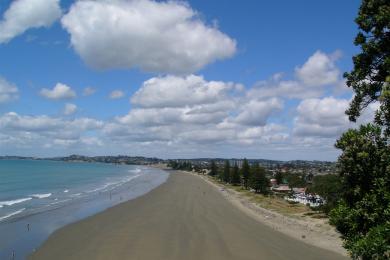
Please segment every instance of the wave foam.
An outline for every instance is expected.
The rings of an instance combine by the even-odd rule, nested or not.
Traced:
[[[140,173],[142,170],[139,168],[135,168],[137,169],[129,170],[129,172],[134,173]]]
[[[0,201],[0,208],[2,208],[4,206],[11,206],[15,204],[21,203],[32,199],[31,197],[26,197],[28,198],[23,198],[14,200],[6,201]]]
[[[51,196],[53,194],[51,193],[47,193],[45,194],[33,194],[29,196],[33,196],[31,197],[41,199],[43,198],[47,198]]]
[[[18,210],[7,215],[2,217],[0,217],[0,221],[4,220],[13,216],[19,214],[25,210],[25,208],[21,208],[23,209]]]
[[[112,190],[126,183],[130,182],[130,181],[143,175],[144,174],[139,174],[131,176],[130,176],[120,180],[121,181],[115,182],[109,182],[105,184],[100,187],[90,190],[86,191],[86,193],[91,193],[101,191],[105,191]]]

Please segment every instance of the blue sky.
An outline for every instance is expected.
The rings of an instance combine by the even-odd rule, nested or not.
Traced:
[[[91,155],[104,154],[121,154],[155,156],[164,158],[213,157],[240,157],[282,159],[306,159],[335,160],[339,152],[332,147],[336,139],[346,128],[355,127],[343,114],[353,93],[345,87],[342,73],[352,68],[351,57],[359,51],[352,43],[358,29],[354,22],[361,1],[227,1],[222,4],[218,1],[195,0],[186,2],[141,0],[91,1],[19,0],[0,2],[0,45],[0,155],[11,154],[39,156],[64,155],[75,153]],[[375,108],[373,104],[362,118],[362,122],[369,120]]]

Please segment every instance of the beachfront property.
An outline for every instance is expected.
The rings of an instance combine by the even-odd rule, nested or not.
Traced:
[[[307,194],[304,192],[294,192],[293,194],[289,196],[285,196],[284,199],[291,202],[295,202],[300,203],[305,205],[309,205],[311,207],[318,207],[324,204],[325,204],[325,200],[320,196],[316,194]]]
[[[283,195],[284,193],[284,199],[290,202],[294,202],[299,203],[306,205],[308,205],[311,207],[317,207],[322,205],[326,202],[325,201],[322,197],[317,194],[311,194],[313,193],[308,194],[306,193],[307,189],[305,188],[291,188],[288,184],[284,184],[278,185],[276,179],[271,179],[270,182],[271,187],[270,190],[276,194]]]

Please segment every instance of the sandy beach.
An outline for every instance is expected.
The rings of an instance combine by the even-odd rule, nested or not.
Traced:
[[[347,259],[346,257],[331,251],[319,248],[308,244],[281,233],[245,214],[238,208],[234,206],[212,185],[193,175],[172,171],[168,181],[145,195],[133,200],[123,203],[91,217],[65,227],[56,232],[35,252],[30,257],[30,259],[150,259],[278,259]]]

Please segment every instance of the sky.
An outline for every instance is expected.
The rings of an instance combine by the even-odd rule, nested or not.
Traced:
[[[222,157],[227,158],[260,158],[280,160],[336,160],[340,152],[334,148],[335,141],[347,129],[371,120],[377,104],[370,105],[357,123],[350,123],[345,113],[353,93],[345,84],[342,74],[352,69],[352,56],[360,51],[352,42],[359,29],[354,22],[360,4],[358,0],[342,1],[294,1],[282,0],[268,1],[246,0],[217,1],[201,0],[174,1],[136,0],[14,0],[2,0],[0,7],[0,155],[14,155],[47,157],[73,154],[94,155],[135,155],[174,158]]]

